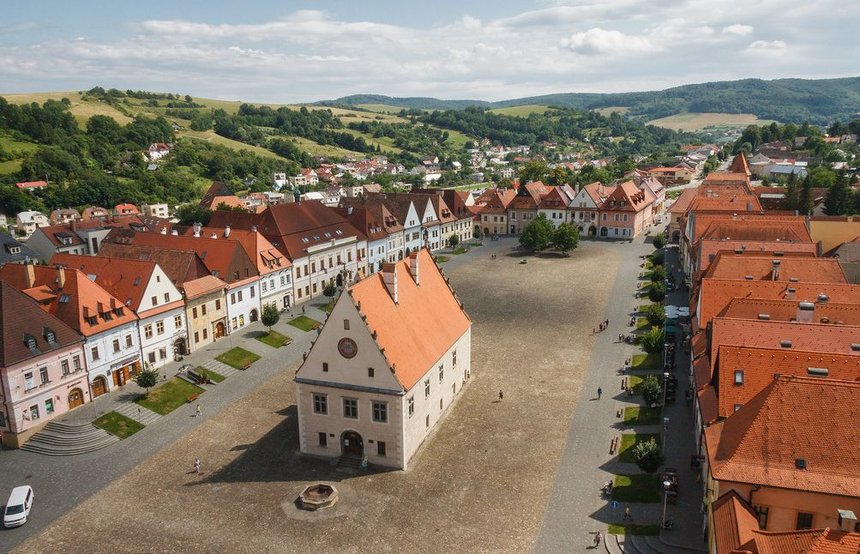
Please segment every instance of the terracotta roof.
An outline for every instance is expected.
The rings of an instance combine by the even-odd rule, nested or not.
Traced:
[[[742,546],[738,552],[754,552],[758,554],[857,554],[860,550],[860,533],[824,528],[820,529],[789,531],[781,532],[753,531],[751,540]]]
[[[196,253],[192,251],[183,251],[166,249],[155,246],[134,246],[123,244],[104,243],[100,249],[100,254],[105,256],[154,261],[158,264],[177,288],[182,289],[187,282],[210,275],[209,271]]]
[[[78,246],[87,244],[77,233],[72,230],[70,225],[66,224],[59,224],[42,227],[37,229],[34,234],[39,233],[43,234],[48,241],[56,247],[71,246]]]
[[[75,269],[59,269],[46,266],[30,266],[34,273],[34,281],[29,284],[27,266],[15,264],[8,264],[0,268],[0,280],[6,281],[19,290],[38,299],[42,308],[85,336],[91,336],[139,319],[132,310],[124,307],[123,303],[100,286],[87,278],[85,274]],[[95,323],[91,323],[86,318],[95,318]],[[61,287],[61,276],[65,279]]]
[[[404,389],[410,390],[420,379],[471,326],[471,322],[428,251],[422,250],[411,255],[417,257],[419,269],[420,287],[415,282],[410,273],[410,257],[389,266],[397,275],[397,304],[395,304],[383,281],[383,271],[366,278],[351,287],[349,293],[363,315],[370,331],[376,333],[376,339]]]
[[[568,185],[549,187],[549,192],[541,199],[539,207],[541,209],[566,209],[575,195]]]
[[[782,376],[773,381],[749,402],[725,420],[716,422],[705,429],[705,440],[711,473],[716,480],[744,483],[851,497],[860,496],[860,481],[856,473],[860,463],[860,451],[857,447],[856,409],[860,402],[860,383],[833,380]]]
[[[829,283],[788,283],[777,281],[754,281],[706,278],[701,280],[698,293],[694,299],[698,304],[695,311],[699,327],[704,329],[707,323],[723,310],[735,298],[758,298],[816,302],[821,293],[826,294],[831,302],[860,304],[860,285],[853,285]]]
[[[729,167],[729,172],[733,174],[742,174],[748,177],[751,175],[750,169],[744,153],[742,152],[736,155]]]
[[[248,257],[255,262],[258,272],[263,275],[291,267],[292,263],[259,232],[241,229],[229,229],[218,227],[200,227],[200,236],[212,239],[213,235],[216,239],[223,240],[236,241],[241,245]],[[193,226],[172,226],[171,231],[176,231],[179,235],[193,237],[194,231]]]
[[[35,233],[41,233],[56,247],[86,245],[85,241],[77,234],[76,230],[83,230],[104,229],[116,227],[137,227],[142,229],[146,227],[137,215],[126,215],[115,217],[107,216],[105,219],[95,218],[82,221],[75,221],[74,223],[54,225],[42,227],[36,230]],[[64,236],[69,238],[68,244],[63,244],[62,239]]]
[[[712,366],[710,357],[706,355],[696,358],[693,362],[693,382],[696,390],[700,390],[711,383],[712,379]],[[700,333],[700,335],[705,335],[705,333]]]
[[[382,239],[393,233],[403,231],[403,226],[380,200],[367,200],[361,196],[357,198],[345,198],[341,200],[341,207],[337,208],[337,212],[354,226],[366,235],[369,242]]]
[[[708,352],[708,339],[706,333],[697,333],[692,337],[691,342],[691,346],[693,358],[697,358]]]
[[[216,291],[225,289],[228,285],[223,281],[214,276],[208,275],[184,283],[184,291],[186,299],[193,299]]]
[[[40,188],[47,187],[48,183],[44,181],[31,181],[27,182],[20,182],[16,183],[16,187],[20,189],[27,189]]]
[[[616,211],[627,211],[638,212],[644,210],[650,205],[654,198],[653,194],[648,189],[644,190],[639,190],[632,181],[627,181],[616,186],[602,205],[602,209]]]
[[[702,277],[709,278],[726,279],[767,280],[795,282],[843,283],[848,282],[844,272],[838,260],[826,258],[737,255],[732,252],[719,252]]]
[[[50,265],[54,266],[61,265],[65,267],[80,270],[106,290],[136,312],[139,311],[141,301],[157,264],[155,262],[124,258],[114,258],[103,256],[90,256],[59,253],[54,255],[50,261]]]
[[[493,214],[506,214],[508,207],[516,196],[516,191],[509,189],[503,191],[499,191],[494,189],[491,195],[487,200],[486,204],[480,209],[480,213]]]
[[[765,316],[771,321],[794,321],[798,318],[799,302],[795,300],[767,299],[756,298],[735,298],[719,313],[719,317],[738,319],[750,319],[755,320]],[[860,304],[827,302],[825,305],[817,302],[813,306],[812,322],[820,323],[838,322],[845,325],[860,326]]]
[[[686,188],[681,194],[672,204],[668,209],[669,213],[677,213],[686,214],[691,203],[698,194],[698,190],[695,188]]]
[[[718,408],[718,401],[715,388],[711,385],[708,385],[697,392],[699,407],[699,412],[701,416],[703,426],[708,426],[719,418]]]
[[[731,490],[718,498],[712,505],[712,511],[714,526],[713,532],[716,554],[730,554],[736,549],[753,538],[753,531],[760,530],[756,515],[748,504],[740,496],[736,491]]]
[[[853,354],[836,354],[824,351],[801,351],[794,349],[745,347],[739,346],[719,345],[715,363],[717,375],[716,380],[718,388],[719,416],[728,417],[733,413],[735,405],[744,405],[771,382],[776,374],[805,377],[814,376],[814,372],[826,372],[823,376],[827,378],[860,382],[860,352]],[[734,372],[738,370],[743,371],[743,384],[737,386],[734,382]],[[860,329],[854,328],[853,337],[860,337]]]
[[[712,256],[716,257],[717,253],[722,251],[733,252],[742,251],[744,255],[773,255],[778,252],[785,256],[796,256],[817,257],[817,244],[810,242],[795,242],[751,240],[704,239],[699,241],[697,255],[699,271],[703,271],[707,269]]]
[[[715,171],[708,174],[702,182],[702,186],[714,184],[732,184],[740,182],[747,184],[749,184],[749,178],[746,173],[738,172],[727,172]]]
[[[758,241],[775,242],[798,242],[809,243],[813,242],[803,219],[799,217],[764,214],[740,213],[736,216],[719,214],[696,214],[693,220],[694,225],[693,234],[689,239],[693,244],[705,239]]]
[[[120,214],[135,214],[139,213],[139,209],[136,205],[129,203],[123,203],[121,204],[117,204],[114,209],[115,213]]]
[[[216,197],[233,196],[235,195],[225,183],[217,181],[213,181],[206,193],[203,196],[199,204],[200,206],[211,210],[215,204],[212,203]]]
[[[547,187],[540,181],[531,182],[519,187],[516,194],[508,206],[508,209],[525,210],[537,209],[537,207],[544,196],[549,193],[549,187]]]
[[[83,338],[63,321],[41,309],[35,301],[6,281],[0,281],[0,345],[0,366],[6,368],[31,358],[37,357],[60,348],[65,348],[83,342]],[[49,331],[53,333],[53,341],[48,343]],[[32,339],[32,350],[26,343],[27,339]]]

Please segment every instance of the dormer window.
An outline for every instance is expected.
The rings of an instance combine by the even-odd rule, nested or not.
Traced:
[[[59,299],[59,303],[69,303],[71,298],[70,295],[66,294],[61,294],[60,298]]]
[[[23,341],[26,348],[27,348],[32,352],[37,352],[37,345],[35,337],[25,332],[23,336]]]
[[[21,252],[21,248],[18,246],[10,246],[9,249],[8,248],[10,254],[20,254]]]
[[[47,327],[43,329],[43,336],[48,344],[53,346],[57,344],[55,332]]]

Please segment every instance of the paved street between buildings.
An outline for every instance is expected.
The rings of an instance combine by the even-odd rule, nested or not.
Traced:
[[[524,256],[514,251],[515,239],[489,242],[442,265],[473,321],[472,380],[405,472],[342,469],[299,455],[292,373],[316,333],[304,333],[281,322],[277,329],[296,340],[278,352],[250,338],[231,338],[189,362],[198,365],[236,344],[264,356],[248,370],[232,376],[201,397],[205,416],[193,418],[194,405],[183,406],[127,440],[88,455],[59,459],[23,452],[3,452],[4,464],[17,468],[2,477],[4,484],[32,476],[37,496],[34,520],[22,529],[36,534],[20,546],[20,551],[168,551],[201,552],[268,551],[408,551],[421,544],[424,551],[524,552],[582,551],[592,544],[592,533],[614,520],[598,490],[616,464],[608,452],[610,438],[619,434],[613,396],[620,392],[620,366],[635,350],[614,341],[629,319],[641,255],[653,250],[650,244],[583,241],[569,258]],[[310,514],[296,509],[293,502],[304,484],[317,480],[335,482],[343,501],[329,513]],[[24,540],[15,531],[0,533],[0,548],[7,550]],[[591,329],[608,317],[611,329],[595,336]],[[194,474],[193,463],[198,456],[203,464],[200,476]],[[596,386],[603,386],[603,399],[596,400]]]

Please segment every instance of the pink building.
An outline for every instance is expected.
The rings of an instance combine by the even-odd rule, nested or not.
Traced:
[[[600,209],[599,220],[599,236],[603,238],[610,238],[629,239],[639,235],[652,223],[654,202],[656,198],[648,187],[640,191],[631,180],[618,185],[604,201]]]
[[[18,448],[47,422],[84,403],[89,396],[85,393],[88,389],[83,347],[84,338],[56,317],[41,309],[34,300],[4,281],[0,281],[0,327],[3,331],[0,343],[0,439],[5,447]]]

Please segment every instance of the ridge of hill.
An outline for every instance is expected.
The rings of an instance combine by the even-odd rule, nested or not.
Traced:
[[[422,97],[394,97],[371,94],[358,94],[320,102],[318,104],[343,106],[382,105],[393,108],[428,110],[463,109],[467,107],[504,108],[527,105],[540,105],[564,107],[582,110],[597,110],[610,107],[626,107],[628,116],[651,120],[683,113],[698,113],[703,112],[741,114],[752,114],[761,119],[798,123],[827,124],[837,119],[846,121],[860,112],[860,77],[829,79],[748,79],[684,85],[656,91],[617,93],[563,93],[526,97],[493,102],[478,100],[446,100]]]

